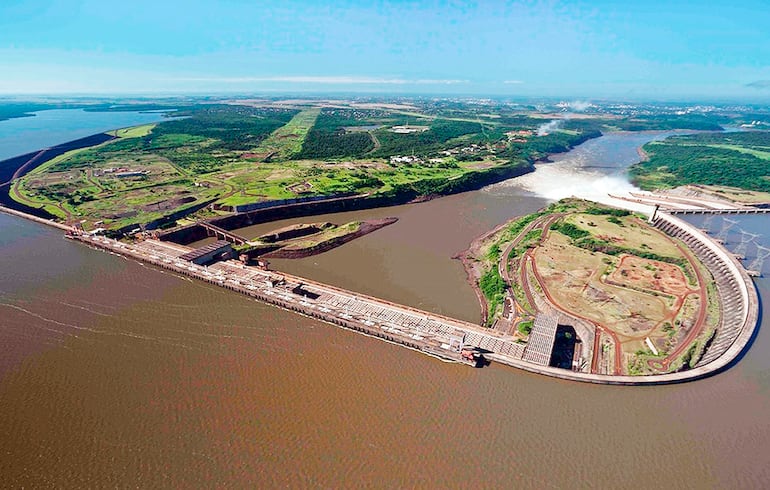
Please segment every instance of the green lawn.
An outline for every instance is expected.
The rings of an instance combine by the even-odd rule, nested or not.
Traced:
[[[122,138],[133,138],[142,137],[148,135],[157,124],[147,124],[138,126],[120,129],[108,132],[107,134],[111,134],[117,137]]]

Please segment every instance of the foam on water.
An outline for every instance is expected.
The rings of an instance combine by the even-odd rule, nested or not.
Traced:
[[[606,172],[596,168],[586,168],[586,164],[590,159],[590,155],[585,153],[577,153],[559,161],[536,164],[534,172],[490,186],[488,190],[493,193],[504,192],[506,188],[518,188],[547,199],[556,201],[564,198],[573,197],[589,200],[644,213],[651,213],[652,207],[615,198],[609,196],[631,197],[630,192],[640,192],[641,190],[629,182],[625,175],[614,168],[607,167]]]

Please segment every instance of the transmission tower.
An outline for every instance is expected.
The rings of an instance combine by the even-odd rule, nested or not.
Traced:
[[[748,267],[748,270],[754,271],[760,274],[762,273],[763,264],[766,258],[770,256],[770,248],[762,246],[757,243],[757,256],[751,263]]]
[[[741,237],[741,241],[736,247],[733,253],[741,257],[745,257],[748,249],[749,244],[753,242],[762,235],[758,234],[754,234],[746,231],[740,228]]]
[[[716,237],[724,243],[727,243],[727,237],[729,232],[738,222],[737,220],[733,220],[726,217],[724,217],[722,223],[722,227],[720,231]]]

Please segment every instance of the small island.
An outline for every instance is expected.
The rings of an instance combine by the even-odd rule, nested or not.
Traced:
[[[263,235],[241,246],[235,248],[245,262],[256,257],[267,258],[278,258],[299,259],[326,252],[355,239],[366,235],[398,221],[395,217],[376,220],[368,220],[351,222],[341,225],[337,225],[328,222],[291,225]]]

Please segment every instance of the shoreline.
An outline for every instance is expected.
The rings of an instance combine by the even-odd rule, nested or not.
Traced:
[[[462,263],[466,276],[466,282],[473,290],[479,300],[481,311],[481,324],[487,324],[489,313],[489,304],[479,285],[479,281],[481,277],[469,256],[475,252],[483,241],[501,230],[512,222],[522,217],[517,215],[502,223],[491,230],[473,239],[467,248],[454,255],[452,259],[458,260]]]
[[[637,153],[641,159],[641,162],[650,160],[649,159],[649,155],[648,154],[643,148],[644,145],[640,145],[642,146],[637,147]]]

